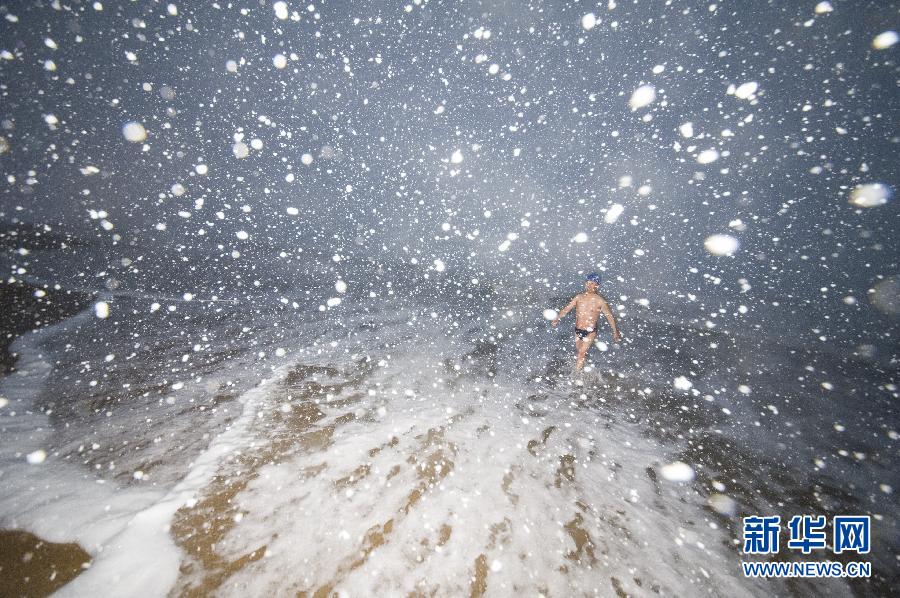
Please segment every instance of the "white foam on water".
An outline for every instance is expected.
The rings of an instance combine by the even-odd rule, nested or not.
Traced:
[[[111,593],[122,596],[166,596],[177,578],[182,555],[169,534],[169,524],[175,511],[207,485],[221,460],[248,441],[240,436],[255,412],[252,408],[258,399],[269,392],[266,381],[237,399],[244,406],[235,421],[194,460],[186,477],[171,489],[143,484],[122,486],[89,473],[78,460],[63,459],[49,449],[56,440],[48,415],[34,407],[52,370],[41,344],[50,337],[78,327],[79,323],[96,317],[92,306],[73,317],[17,339],[10,349],[19,354],[16,371],[0,380],[0,393],[7,401],[2,414],[3,441],[0,445],[0,462],[4,483],[0,488],[0,524],[5,528],[24,529],[52,542],[77,542],[92,556],[91,567],[57,592],[60,597]],[[272,372],[274,382],[290,368],[287,364]],[[142,480],[145,476],[141,470],[133,478]]]
[[[16,371],[0,380],[0,393],[9,400],[2,414],[3,441],[0,445],[0,466],[3,472],[3,483],[0,487],[0,523],[3,527],[29,530],[45,539],[56,542],[76,541],[93,555],[98,553],[104,542],[122,526],[125,518],[157,497],[159,492],[142,488],[132,491],[118,491],[110,484],[98,483],[77,464],[62,460],[47,450],[52,441],[53,432],[48,415],[32,407],[52,368],[42,353],[40,341],[79,319],[93,318],[93,309],[89,308],[73,318],[18,338],[10,348],[19,354]],[[40,452],[44,453],[44,459],[25,458]]]
[[[614,576],[629,594],[641,594],[641,587],[660,586],[667,595],[696,595],[715,591],[731,596],[752,596],[757,583],[732,574],[725,532],[705,531],[702,543],[685,541],[675,561],[669,547],[678,538],[697,538],[687,522],[710,521],[703,498],[671,482],[660,490],[645,471],[665,467],[667,449],[620,424],[610,424],[596,412],[573,409],[571,392],[551,392],[537,413],[521,408],[534,389],[464,377],[449,387],[437,382],[444,375],[438,357],[454,350],[436,341],[386,360],[361,388],[318,402],[326,416],[315,429],[334,428],[329,444],[295,451],[262,467],[234,500],[242,518],[215,547],[227,563],[265,546],[265,557],[243,567],[216,591],[219,595],[238,596],[255,587],[273,595],[321,589],[351,595],[394,595],[419,592],[455,595],[470,593],[473,577],[483,574],[490,592],[609,593],[609,578]],[[683,463],[677,479],[687,480]],[[651,501],[662,502],[666,508],[650,507]],[[337,423],[349,412],[353,421]],[[346,406],[347,395],[358,397]]]
[[[0,447],[5,485],[0,490],[0,515],[4,526],[27,529],[51,541],[77,541],[93,555],[93,566],[63,589],[62,594],[164,595],[177,590],[184,556],[167,530],[178,508],[202,498],[216,474],[249,483],[233,499],[238,513],[215,549],[228,563],[265,546],[264,557],[244,565],[215,590],[216,595],[283,594],[326,587],[351,594],[470,593],[473,577],[483,574],[488,593],[610,594],[612,576],[627,594],[640,595],[655,586],[665,595],[759,595],[774,586],[741,578],[729,531],[711,526],[717,513],[731,517],[742,508],[721,482],[708,497],[694,488],[705,471],[628,418],[633,406],[617,401],[615,387],[602,385],[603,376],[588,374],[584,386],[549,386],[524,380],[520,370],[534,364],[520,355],[492,375],[473,358],[474,348],[464,335],[448,335],[443,319],[420,314],[412,331],[409,311],[367,304],[364,320],[371,332],[357,330],[349,301],[338,309],[352,334],[328,334],[317,344],[290,343],[281,338],[254,349],[284,358],[264,383],[241,395],[239,417],[198,456],[186,476],[169,488],[100,483],[79,464],[56,459],[47,440],[52,432],[44,413],[23,410],[51,369],[36,343],[47,331],[18,340],[21,373],[0,380],[0,393],[17,416],[4,418],[4,442]],[[704,404],[700,394],[727,387],[710,405],[751,423],[760,417],[754,398],[770,401],[763,389],[781,387],[764,379],[736,382],[724,366],[696,375],[675,363],[635,363],[612,347],[597,361],[620,369],[622,386],[645,385],[654,378],[690,403]],[[277,455],[249,477],[228,466],[238,452],[250,454],[268,446],[278,434],[274,414],[291,413],[301,398],[285,399],[284,378],[298,364],[336,367],[337,373],[319,376],[315,383],[358,381],[315,397],[324,416],[307,429],[327,441],[302,443]],[[742,444],[767,447],[765,426],[744,426],[728,432],[746,434]],[[830,408],[835,421],[853,422],[851,402]],[[45,462],[29,465],[26,455],[45,450]],[[222,370],[241,377],[243,365],[225,362]],[[265,332],[278,322],[244,322]],[[97,323],[92,307],[78,317]],[[538,308],[532,317],[549,329]],[[888,478],[878,482],[889,489],[897,486]],[[292,315],[292,327],[307,326]],[[773,362],[790,363],[782,354]]]
[[[256,412],[255,408],[270,391],[271,387],[288,371],[289,365],[274,371],[274,377],[246,393],[239,399],[243,406],[241,415],[233,422],[228,430],[216,438],[207,449],[193,463],[187,476],[162,498],[128,518],[117,533],[102,544],[102,552],[95,556],[91,567],[61,590],[59,596],[101,595],[110,592],[118,596],[166,596],[177,580],[179,568],[183,555],[169,533],[169,526],[176,511],[192,500],[207,486],[215,474],[221,461],[248,444],[246,429]]]

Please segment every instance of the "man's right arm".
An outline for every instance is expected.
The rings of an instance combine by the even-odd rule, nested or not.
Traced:
[[[562,317],[563,317],[573,309],[575,308],[576,304],[577,296],[572,299],[566,307],[561,310],[556,318],[552,321],[552,325],[555,327],[559,322]]]

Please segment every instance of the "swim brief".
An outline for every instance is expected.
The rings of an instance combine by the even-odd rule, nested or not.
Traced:
[[[595,333],[597,331],[594,329],[582,329],[575,327],[575,333],[580,339],[584,339],[591,334]]]

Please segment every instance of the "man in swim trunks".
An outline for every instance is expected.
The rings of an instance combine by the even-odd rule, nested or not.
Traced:
[[[603,297],[597,293],[601,279],[599,273],[591,273],[586,277],[585,292],[576,295],[568,305],[560,311],[557,317],[553,320],[552,324],[555,328],[562,317],[574,308],[576,312],[576,325],[575,329],[577,358],[576,363],[576,369],[581,371],[588,350],[596,338],[597,332],[597,322],[599,315],[603,313],[611,327],[613,334],[613,342],[619,342],[621,338],[616,322],[609,306]]]

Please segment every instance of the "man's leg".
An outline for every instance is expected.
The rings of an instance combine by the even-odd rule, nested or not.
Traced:
[[[577,337],[576,340],[576,370],[580,370],[582,369],[587,349],[587,344],[583,338]]]
[[[577,351],[577,356],[576,369],[581,370],[583,366],[586,355],[593,342],[596,337],[596,331],[583,339],[579,339],[576,341]]]

